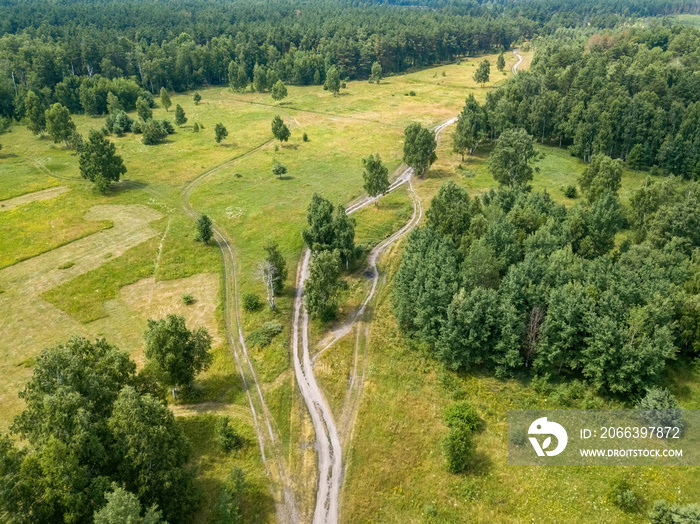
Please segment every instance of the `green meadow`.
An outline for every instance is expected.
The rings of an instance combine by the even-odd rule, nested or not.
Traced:
[[[249,349],[293,472],[309,471],[300,442],[309,440],[309,427],[293,376],[289,348],[294,287],[308,203],[315,192],[343,206],[362,196],[362,158],[378,152],[393,174],[401,167],[403,128],[414,120],[430,126],[457,115],[470,92],[483,102],[487,91],[510,76],[516,57],[506,53],[506,73],[495,72],[484,88],[471,79],[481,57],[386,78],[379,84],[350,81],[337,98],[319,86],[288,86],[289,96],[275,103],[268,93],[235,93],[220,87],[199,90],[203,101],[195,106],[190,93],[172,94],[172,102],[182,106],[189,121],[159,146],[144,146],[139,135],[111,136],[129,171],[107,196],[98,195],[79,175],[77,156],[47,138],[35,137],[20,123],[13,126],[10,134],[0,135],[0,223],[0,399],[0,431],[5,432],[23,406],[17,395],[32,372],[33,359],[43,348],[66,339],[72,333],[106,338],[143,364],[143,332],[148,318],[159,318],[172,312],[186,316],[189,327],[205,326],[214,338],[214,365],[198,377],[191,392],[172,407],[196,450],[193,459],[206,500],[197,522],[209,522],[220,486],[235,465],[246,471],[252,485],[243,517],[252,522],[274,522],[274,509],[245,394],[227,342],[223,310],[223,268],[218,246],[194,242],[194,220],[183,211],[186,203],[199,213],[206,213],[229,238],[235,253],[239,294],[265,295],[258,269],[267,239],[279,242],[290,276],[275,310],[241,311],[245,335],[273,319],[285,327],[267,347]],[[391,280],[400,256],[400,246],[380,261],[386,280],[375,297],[364,384],[356,425],[347,447],[340,519],[347,522],[519,522],[542,519],[575,522],[644,522],[643,513],[625,514],[605,501],[611,480],[628,473],[646,508],[656,497],[691,503],[700,491],[700,474],[689,469],[657,470],[514,468],[507,466],[505,435],[508,408],[542,405],[571,406],[581,399],[566,390],[534,391],[527,377],[504,381],[483,374],[457,375],[444,371],[398,332],[390,307]],[[480,460],[468,475],[447,474],[439,442],[447,430],[441,421],[444,407],[456,397],[470,399],[486,423],[477,440]],[[475,195],[496,186],[487,170],[488,143],[463,162],[450,148],[449,127],[441,138],[436,165],[413,185],[425,208],[442,183],[452,179]],[[356,243],[368,250],[409,220],[413,209],[405,187],[356,213]],[[562,149],[538,145],[541,155],[532,185],[568,205],[576,203],[563,195],[562,187],[574,182],[586,165]],[[342,405],[352,358],[353,339],[344,338],[318,361],[316,371],[331,407],[337,412]],[[228,414],[247,441],[240,453],[226,456],[213,444],[215,419]],[[674,391],[686,408],[700,406],[699,369],[685,369]],[[367,288],[360,263],[351,274],[339,321],[354,313]],[[271,138],[270,121],[279,114],[291,129],[291,140],[282,144]],[[624,171],[621,192],[623,201],[644,181],[645,173]],[[81,134],[102,126],[104,118],[72,116]],[[68,189],[52,198],[32,201],[30,193],[59,187]],[[221,146],[214,141],[214,126],[221,121],[230,133]],[[275,161],[287,165],[288,173],[278,180],[270,170]],[[332,325],[313,324],[312,335],[319,339]],[[181,294],[192,293],[196,301],[191,307],[181,303]],[[1,207],[18,197],[30,199],[5,211]],[[157,107],[154,117],[174,119],[173,113]]]

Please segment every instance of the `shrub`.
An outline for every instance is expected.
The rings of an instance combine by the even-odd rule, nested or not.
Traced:
[[[689,504],[685,506],[680,506],[676,504],[670,504],[662,499],[655,501],[652,509],[648,514],[649,524],[694,524],[700,521],[700,506],[697,504]]]
[[[218,418],[216,425],[216,440],[218,445],[222,451],[227,452],[235,451],[241,449],[244,442],[243,438],[234,427],[230,425],[230,420],[228,416]]]
[[[308,142],[309,140],[308,136],[306,132],[304,132],[302,138],[303,142]]]
[[[461,473],[466,470],[473,456],[475,446],[473,442],[471,431],[463,426],[458,426],[450,429],[443,442],[443,448],[446,458],[448,471],[452,473]]]
[[[265,322],[261,327],[249,334],[246,340],[249,346],[259,348],[268,346],[274,337],[282,331],[282,324],[275,322]]]
[[[70,261],[68,262],[67,262],[58,266],[58,269],[64,270],[62,269],[68,269],[74,266],[75,264],[74,262]]]
[[[186,293],[182,295],[182,302],[186,305],[190,305],[194,304],[195,300],[192,294],[188,293]]]
[[[619,477],[613,481],[607,495],[608,501],[625,511],[633,511],[637,508],[639,501],[637,496],[632,489],[628,479],[625,477]]]
[[[462,401],[456,402],[448,406],[445,411],[444,420],[448,427],[453,428],[462,427],[466,428],[470,431],[474,431],[479,427],[481,422],[478,414],[473,406],[467,401]]]
[[[577,198],[578,194],[578,192],[577,187],[573,184],[569,184],[563,188],[563,192],[566,197],[572,199]]]
[[[252,293],[248,293],[243,295],[243,306],[246,311],[250,312],[255,311],[261,308],[262,302],[257,294]]]
[[[682,427],[683,423],[681,415],[681,410],[677,400],[667,389],[655,386],[646,390],[646,395],[637,403],[636,408],[641,410],[641,416],[645,423],[652,426],[671,427]]]
[[[409,96],[415,97],[416,96],[416,92],[412,90],[410,91],[409,92]]]
[[[131,132],[135,134],[140,134],[142,133],[143,125],[143,121],[139,120],[140,119],[136,119],[132,121],[131,128]]]

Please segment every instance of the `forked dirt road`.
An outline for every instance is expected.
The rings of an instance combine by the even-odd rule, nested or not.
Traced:
[[[295,374],[303,397],[311,416],[316,436],[318,459],[318,486],[313,520],[314,524],[334,524],[338,522],[340,486],[342,479],[342,452],[338,430],[330,408],[323,395],[314,376],[308,338],[309,326],[309,318],[303,300],[304,285],[309,275],[311,255],[309,250],[305,248],[297,273],[297,291],[295,296],[292,347]],[[421,204],[411,185],[412,169],[407,167],[390,188],[390,190],[408,182],[414,209],[413,216],[403,228],[380,244],[371,252],[368,260],[373,280],[371,289],[361,308],[351,323],[335,335],[333,342],[346,334],[364,313],[367,305],[374,295],[378,282],[377,258],[386,248],[409,232],[419,221],[422,215]],[[348,207],[348,213],[354,212],[375,201],[368,197]],[[437,135],[457,119],[453,118],[437,126],[434,131]],[[354,375],[349,388],[357,383]],[[331,346],[332,341],[324,350]]]

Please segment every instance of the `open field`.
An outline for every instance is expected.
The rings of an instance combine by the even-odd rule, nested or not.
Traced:
[[[289,278],[275,310],[241,311],[245,335],[272,319],[285,327],[267,347],[249,350],[277,431],[303,497],[307,497],[314,482],[313,434],[290,367],[289,347],[295,276],[310,197],[317,192],[339,205],[362,196],[362,158],[378,152],[392,174],[401,164],[403,128],[414,119],[430,126],[457,115],[470,92],[483,101],[488,88],[508,77],[516,57],[507,52],[505,74],[492,67],[492,80],[483,90],[470,78],[482,57],[384,79],[379,85],[351,81],[338,98],[319,87],[288,86],[289,96],[278,104],[266,93],[235,93],[223,88],[201,89],[203,101],[195,107],[190,93],[172,95],[173,106],[181,104],[190,120],[162,145],[144,147],[138,134],[112,138],[130,171],[108,196],[97,195],[79,176],[76,156],[47,140],[34,137],[24,127],[14,126],[0,157],[0,209],[0,354],[2,365],[0,431],[5,431],[22,406],[16,395],[31,373],[32,359],[42,348],[65,339],[70,333],[105,337],[143,363],[143,334],[147,319],[173,313],[186,315],[189,327],[205,326],[214,337],[214,365],[198,378],[192,392],[173,407],[193,444],[207,503],[196,522],[209,522],[219,488],[235,464],[247,471],[253,485],[245,521],[272,521],[274,508],[243,386],[226,341],[219,248],[195,243],[193,220],[182,212],[183,187],[204,174],[188,198],[194,210],[208,214],[230,239],[235,255],[239,294],[265,294],[257,270],[267,238],[277,241],[287,261]],[[389,280],[375,300],[365,384],[357,424],[347,454],[341,520],[349,522],[465,521],[518,522],[540,517],[533,508],[544,507],[554,520],[622,522],[641,522],[639,516],[620,513],[603,501],[609,483],[621,471],[509,469],[505,453],[505,410],[555,399],[533,391],[525,380],[499,381],[487,376],[446,376],[435,362],[409,347],[396,328],[388,299],[391,279],[398,258],[396,249],[379,267]],[[442,411],[455,395],[465,395],[479,410],[487,425],[477,439],[483,461],[465,477],[446,473],[439,443],[444,434]],[[495,185],[486,168],[487,144],[463,162],[451,150],[448,128],[438,150],[438,161],[427,176],[413,185],[426,206],[443,182],[454,179],[474,196]],[[399,228],[411,217],[412,205],[403,187],[356,214],[356,244],[370,248]],[[341,409],[353,361],[354,330],[319,359],[315,370],[335,414]],[[653,469],[635,471],[633,481],[648,502],[661,497],[689,503],[700,490],[700,475],[680,468],[661,476]],[[586,165],[559,148],[538,146],[543,155],[532,188],[549,191],[556,200],[573,206],[560,187],[573,182]],[[248,440],[239,456],[224,456],[213,443],[215,416],[229,414]],[[362,263],[349,278],[339,322],[353,314],[367,290]],[[684,370],[676,393],[687,408],[700,406],[700,370]],[[271,139],[270,120],[279,113],[293,131],[289,143],[279,144]],[[644,181],[644,173],[624,171],[621,194],[623,200]],[[102,125],[103,119],[73,116],[80,133]],[[222,121],[230,133],[223,146],[214,143],[213,128]],[[54,188],[69,189],[41,201],[28,193]],[[316,341],[337,324],[314,324],[311,335]],[[279,180],[270,173],[274,162],[283,162],[290,171]],[[180,296],[190,291],[197,302],[185,307]],[[153,116],[173,118],[173,113],[157,108]],[[205,125],[199,134],[192,131],[194,122]]]

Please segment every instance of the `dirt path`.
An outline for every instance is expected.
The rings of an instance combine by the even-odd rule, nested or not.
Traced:
[[[338,429],[330,409],[315,379],[308,341],[309,319],[303,300],[304,285],[309,273],[311,254],[309,250],[305,249],[297,274],[297,292],[295,297],[292,348],[296,376],[304,399],[312,418],[317,442],[319,480],[313,522],[317,524],[334,524],[338,522],[340,486],[342,479],[342,452]],[[405,226],[373,249],[368,258],[373,281],[368,295],[352,321],[337,330],[332,340],[316,357],[332,346],[334,342],[349,332],[362,317],[378,286],[379,274],[376,266],[379,255],[390,246],[413,229],[422,216],[422,205],[412,186],[411,179],[413,172],[412,168],[406,168],[391,186],[389,192],[405,183],[409,183],[409,193],[413,201],[414,211],[412,217]],[[341,419],[346,434],[351,433],[362,386],[364,382],[364,373],[358,378],[359,359],[358,355],[362,329],[360,325],[356,340],[354,370],[351,378]],[[366,197],[348,207],[348,213],[353,213],[372,203],[374,199]],[[437,135],[457,119],[451,119],[437,126],[434,130]],[[367,325],[364,330],[365,347],[369,330]]]
[[[519,74],[517,70],[521,63],[523,62],[524,58],[523,56],[519,54],[518,49],[515,49],[511,52],[519,59],[517,63],[512,66],[512,71],[514,75],[515,75]]]
[[[277,505],[276,513],[278,522],[287,523],[295,523],[299,521],[295,497],[291,481],[287,476],[282,461],[279,433],[274,426],[274,420],[267,406],[245,342],[240,315],[235,258],[231,245],[224,232],[214,225],[212,228],[215,240],[220,248],[224,263],[225,287],[225,299],[224,304],[226,332],[238,370],[241,376],[252,415],[254,425],[266,471],[272,482],[271,491]],[[181,205],[184,212],[195,219],[199,215],[192,207],[189,201],[192,191],[202,182],[222,169],[258,151],[273,141],[272,139],[198,176],[185,186],[181,194]],[[268,461],[266,449],[271,453]]]

